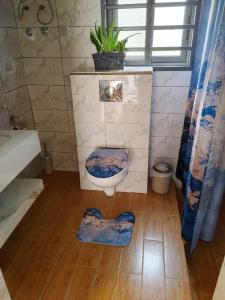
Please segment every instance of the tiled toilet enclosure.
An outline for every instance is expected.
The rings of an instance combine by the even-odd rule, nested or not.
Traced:
[[[147,193],[148,171],[149,143],[151,99],[152,75],[152,68],[128,68],[122,71],[101,72],[89,71],[78,71],[70,74],[73,100],[74,115],[77,143],[77,148],[79,167],[81,189],[95,190],[99,188],[88,181],[85,175],[85,162],[89,155],[98,147],[117,148],[124,148],[128,149],[129,155],[129,165],[128,174],[122,183],[117,186],[117,191],[128,192]],[[100,101],[99,85],[107,82],[122,82],[122,102],[106,102]]]

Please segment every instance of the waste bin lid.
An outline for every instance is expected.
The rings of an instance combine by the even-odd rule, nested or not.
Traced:
[[[172,172],[173,170],[172,165],[171,167],[168,163],[160,162],[158,163],[153,166],[153,170],[159,173],[164,174],[168,174]]]

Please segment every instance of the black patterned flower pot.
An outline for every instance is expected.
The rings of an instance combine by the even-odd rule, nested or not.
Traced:
[[[124,69],[124,62],[125,54],[123,53],[94,53],[96,54],[92,54],[95,66],[95,70],[119,70]]]

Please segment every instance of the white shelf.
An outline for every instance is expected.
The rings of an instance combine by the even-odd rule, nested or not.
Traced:
[[[0,194],[0,217],[1,215],[1,206],[7,209],[7,202],[9,205],[9,211],[14,211],[12,214],[2,220],[2,216],[0,219],[1,220],[0,225],[0,249],[7,239],[16,227],[33,203],[37,198],[44,188],[42,179],[16,179],[9,184],[6,189],[3,190]]]
[[[4,190],[18,175],[33,159],[35,157],[40,153],[41,149],[37,131],[27,130],[0,130],[0,192]]]

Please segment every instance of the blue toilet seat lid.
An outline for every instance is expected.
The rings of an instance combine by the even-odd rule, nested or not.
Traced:
[[[89,174],[90,174],[95,177],[100,178],[108,178],[113,176],[119,173],[128,166],[128,150],[123,149],[107,148],[99,148],[90,154],[86,161],[85,167]]]

